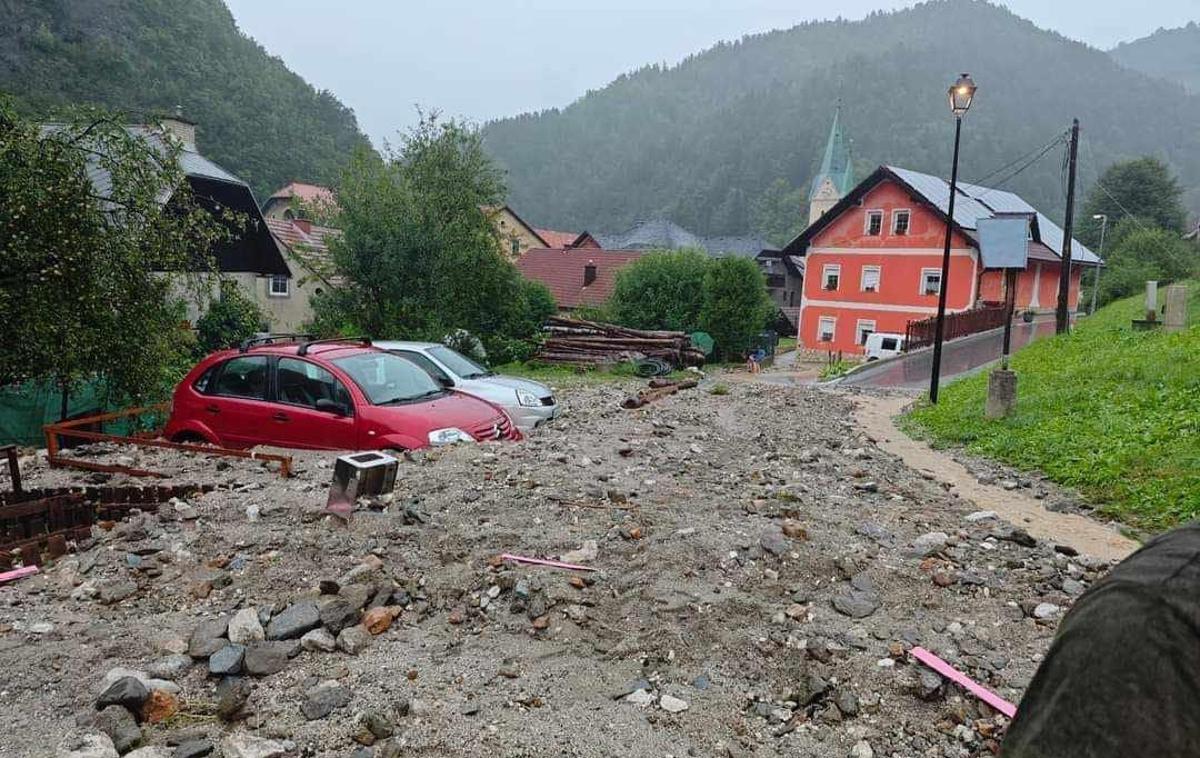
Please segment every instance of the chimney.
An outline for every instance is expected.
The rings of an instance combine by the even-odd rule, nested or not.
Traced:
[[[312,223],[310,219],[295,218],[291,222],[306,234],[311,234],[312,230]]]
[[[596,279],[596,274],[597,272],[594,260],[589,260],[584,269],[584,287],[591,285]]]
[[[185,118],[182,114],[182,106],[176,106],[174,114],[165,116],[160,119],[162,128],[180,141],[184,149],[195,151],[196,147],[195,141],[196,127],[195,122]]]

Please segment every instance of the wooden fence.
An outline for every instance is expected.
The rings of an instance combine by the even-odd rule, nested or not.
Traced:
[[[964,311],[945,314],[943,340],[947,341],[980,332],[1004,326],[1007,309],[1003,303],[985,303],[979,307]],[[911,351],[934,344],[936,331],[936,315],[925,319],[909,321],[906,328],[905,351]]]

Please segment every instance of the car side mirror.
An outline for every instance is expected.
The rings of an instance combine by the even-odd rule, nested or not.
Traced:
[[[444,388],[449,389],[454,387],[454,381],[448,376],[444,375],[440,375],[435,377],[437,382]]]
[[[349,414],[349,410],[347,406],[334,400],[321,398],[317,400],[315,407],[317,411],[331,413],[340,416],[345,416]]]

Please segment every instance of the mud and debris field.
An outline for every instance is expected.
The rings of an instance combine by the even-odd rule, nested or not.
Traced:
[[[855,427],[849,399],[817,389],[735,384],[726,396],[693,389],[632,412],[618,407],[632,385],[564,387],[565,416],[519,443],[460,446],[414,456],[401,464],[394,499],[364,503],[347,528],[322,516],[334,454],[301,453],[291,480],[254,461],[197,459],[165,451],[108,450],[99,459],[130,457],[141,467],[173,473],[167,484],[212,484],[216,489],[93,528],[93,537],[37,575],[0,587],[0,708],[6,728],[0,756],[359,756],[965,756],[994,754],[1007,721],[908,659],[912,646],[927,647],[1013,703],[1019,700],[1066,607],[1108,567],[1065,546],[1036,541],[881,452]],[[96,474],[48,469],[31,456],[23,462],[27,487],[87,484]],[[598,569],[587,574],[501,561],[502,553],[570,560]]]

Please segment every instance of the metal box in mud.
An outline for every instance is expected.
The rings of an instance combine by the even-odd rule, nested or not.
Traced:
[[[368,495],[379,495],[390,493],[394,488],[399,461],[393,456],[378,452],[361,452],[338,457],[335,463],[332,483],[326,510],[345,517],[349,516],[358,497]]]

